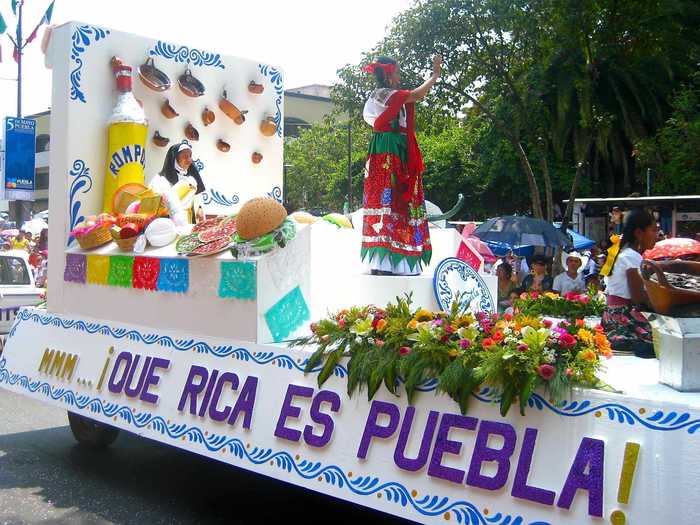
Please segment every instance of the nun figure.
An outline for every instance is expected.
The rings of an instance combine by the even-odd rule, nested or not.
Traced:
[[[199,172],[192,159],[192,148],[190,144],[185,141],[170,147],[166,154],[163,166],[160,175],[169,183],[171,187],[181,187],[184,183],[195,189],[194,194],[196,195],[205,191],[205,187]],[[202,207],[197,205],[199,199],[195,198],[191,209],[190,222],[198,222],[204,219],[204,215]]]

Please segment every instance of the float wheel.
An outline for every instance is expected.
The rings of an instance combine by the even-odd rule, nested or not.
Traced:
[[[78,443],[85,446],[98,449],[107,447],[115,441],[119,433],[119,429],[93,420],[72,412],[68,412],[68,418],[70,427],[73,434]]]

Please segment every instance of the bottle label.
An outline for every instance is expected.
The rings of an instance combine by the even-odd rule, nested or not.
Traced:
[[[136,162],[140,164],[142,168],[145,168],[145,149],[142,144],[132,144],[122,147],[121,150],[114,151],[110,160],[109,170],[114,177],[117,177],[121,168],[126,164]]]

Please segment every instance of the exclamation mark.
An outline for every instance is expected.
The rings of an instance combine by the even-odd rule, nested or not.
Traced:
[[[632,442],[627,442],[625,447],[622,470],[621,471],[617,499],[618,503],[627,504],[629,503],[630,494],[640,450],[640,444]],[[621,510],[616,510],[611,513],[610,521],[614,525],[625,525],[626,521],[626,514]]]

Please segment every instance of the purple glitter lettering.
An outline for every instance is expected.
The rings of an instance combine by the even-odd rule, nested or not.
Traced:
[[[439,416],[439,413],[435,411],[430,411],[423,434],[419,451],[416,459],[410,459],[405,456],[406,447],[410,436],[415,410],[414,406],[410,406],[406,409],[394,455],[395,464],[401,469],[409,471],[416,471],[422,468],[427,462],[433,437]]]
[[[506,484],[510,468],[510,460],[516,444],[516,434],[514,428],[509,424],[490,421],[481,421],[477,435],[474,450],[467,477],[466,484],[488,490],[498,490]],[[497,462],[497,473],[492,477],[481,474],[482,463],[490,461]],[[501,435],[504,440],[503,447],[499,450],[488,446],[489,435]]]
[[[553,505],[555,497],[555,492],[532,486],[527,484],[533,456],[538,431],[533,428],[527,428],[525,433],[514,480],[511,496],[547,505]]]
[[[231,407],[227,405],[222,411],[217,407],[221,396],[224,385],[228,382],[231,386],[231,390],[235,392],[238,388],[239,380],[236,374],[232,372],[224,372],[220,377],[212,394],[212,398],[209,407],[208,415],[212,420],[220,422],[226,420],[229,416],[231,411]]]
[[[160,377],[156,372],[157,367],[165,370],[169,369],[170,363],[168,359],[161,358],[155,357],[157,358],[152,358],[141,393],[140,399],[145,402],[153,404],[157,404],[159,399],[158,395],[149,392],[150,387],[158,385]]]
[[[323,425],[324,429],[320,436],[313,433],[313,426],[307,425],[304,430],[304,440],[308,445],[319,448],[328,444],[332,436],[334,425],[333,420],[329,414],[322,413],[320,410],[322,403],[330,403],[330,411],[338,413],[341,403],[340,397],[334,391],[322,390],[313,399],[310,409],[310,416],[313,421],[318,424]]]
[[[133,357],[129,352],[121,352],[116,358],[108,384],[109,391],[118,395],[122,391],[126,379],[126,375],[130,368]],[[118,375],[120,366],[124,362],[124,369],[118,382],[115,382],[117,375]]]
[[[190,398],[189,413],[193,415],[197,415],[197,397],[205,388],[209,374],[207,369],[203,367],[192,364],[178,405],[178,411],[183,411],[188,397]],[[199,378],[199,382],[195,384],[195,378]]]
[[[258,378],[253,376],[248,376],[245,381],[227,423],[233,426],[236,422],[239,414],[244,412],[243,428],[248,429],[250,428],[257,390]]]
[[[391,403],[379,401],[373,401],[370,408],[360,445],[356,456],[363,459],[366,458],[370,443],[373,437],[385,439],[393,435],[397,428],[400,420],[400,415],[398,407]],[[377,421],[379,414],[384,414],[389,416],[389,424],[385,427],[378,425]]]
[[[297,406],[292,405],[293,398],[296,396],[311,398],[314,392],[313,388],[290,384],[288,387],[276,427],[274,436],[291,441],[298,442],[301,436],[301,432],[297,430],[286,427],[285,424],[287,418],[298,418],[301,412],[301,408]]]
[[[466,473],[462,470],[442,465],[443,454],[459,454],[462,446],[461,442],[448,439],[451,428],[459,428],[467,430],[475,430],[479,420],[473,417],[447,413],[442,416],[428,471],[428,475],[456,483],[461,484]]]
[[[604,451],[604,441],[585,437],[582,440],[560,496],[557,502],[557,507],[569,509],[578,489],[589,491],[588,513],[592,516],[603,517]]]

